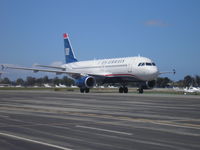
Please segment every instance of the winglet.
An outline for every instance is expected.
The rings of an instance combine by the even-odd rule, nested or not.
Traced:
[[[173,74],[175,75],[176,74],[176,70],[174,68],[173,70]]]
[[[7,67],[6,66],[2,64],[1,66],[1,70],[3,70]]]

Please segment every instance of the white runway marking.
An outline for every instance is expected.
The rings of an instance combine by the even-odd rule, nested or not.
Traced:
[[[76,125],[76,127],[81,128],[90,129],[94,130],[103,131],[107,132],[120,134],[127,135],[131,136],[132,134],[133,133],[129,133],[117,131],[104,129],[92,127],[86,126]]]
[[[5,118],[9,118],[9,116],[4,115],[0,115],[0,117]]]
[[[14,135],[4,133],[0,133],[0,135],[9,137],[21,140],[30,142],[39,144],[47,146],[52,147],[63,150],[73,150],[71,149],[60,146],[55,145],[47,143],[34,140],[21,137]]]

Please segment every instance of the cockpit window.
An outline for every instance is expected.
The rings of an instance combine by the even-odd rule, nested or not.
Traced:
[[[139,63],[138,66],[144,66],[146,64],[144,63]]]
[[[138,66],[145,66],[145,63],[139,63]]]
[[[152,66],[152,64],[150,63],[146,63],[146,66]]]
[[[145,63],[141,63],[141,66],[145,66]]]
[[[142,62],[137,65],[139,66],[155,66],[157,65],[153,62],[154,63],[146,62]]]

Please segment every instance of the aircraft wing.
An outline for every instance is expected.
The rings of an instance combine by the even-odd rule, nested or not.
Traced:
[[[41,65],[35,65],[33,66],[39,67],[48,68],[59,69],[64,71],[66,69],[63,67],[55,66]]]
[[[42,72],[47,72],[59,74],[81,74],[79,73],[66,71],[53,69],[44,69],[36,68],[22,67],[15,66],[5,65],[1,65],[3,69],[12,69],[23,70],[27,70],[35,72],[33,73]]]
[[[173,71],[160,72],[158,73],[161,74],[170,74],[168,73],[176,74],[176,70],[174,68]]]
[[[57,67],[59,68],[52,66],[47,66],[49,67],[45,66],[45,67],[50,68],[56,68],[54,69],[48,69],[36,68],[22,67],[9,65],[5,64],[7,65],[1,65],[2,69],[2,70],[7,69],[11,69],[24,70],[33,71],[34,73],[41,72],[45,72],[56,73],[58,75],[62,74],[66,74],[70,76],[75,79],[80,78],[82,76],[91,75],[89,76],[100,77],[105,77],[104,74],[94,74],[96,73],[88,74],[83,74],[79,72],[72,71],[68,71],[64,70],[63,69],[66,69],[64,68],[63,67],[62,70],[58,70],[55,69],[61,69],[61,68],[61,67]],[[44,65],[39,65],[42,66]]]

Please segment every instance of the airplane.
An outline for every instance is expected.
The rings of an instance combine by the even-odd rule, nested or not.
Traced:
[[[200,87],[195,87],[192,86],[183,88],[173,87],[174,92],[175,91],[182,92],[186,95],[188,93],[196,93],[194,94],[200,93]]]
[[[75,85],[79,87],[81,93],[89,93],[91,88],[93,88],[97,83],[102,84],[112,84],[116,83],[120,84],[119,93],[128,93],[128,89],[127,84],[130,82],[137,82],[139,86],[138,91],[143,94],[143,89],[150,89],[154,87],[156,83],[156,78],[161,74],[168,73],[172,73],[176,74],[174,69],[173,72],[159,72],[159,70],[155,63],[151,59],[144,57],[139,56],[133,57],[114,58],[106,59],[102,59],[83,61],[78,61],[75,55],[69,39],[69,35],[65,33],[63,35],[64,40],[64,44],[65,58],[66,63],[59,66],[35,65],[37,68],[20,67],[7,65],[2,65],[2,68],[16,69],[25,70],[30,70],[36,73],[40,71],[43,72],[49,72],[59,74],[66,74],[70,77],[75,81]]]
[[[189,93],[196,93],[196,94],[200,92],[200,89],[195,87],[191,87],[193,86],[184,88],[184,90],[182,90],[186,93],[184,94]]]
[[[46,88],[50,88],[52,87],[48,84],[44,84],[44,87]]]
[[[68,86],[60,84],[59,85],[55,85],[56,88],[66,88]]]

